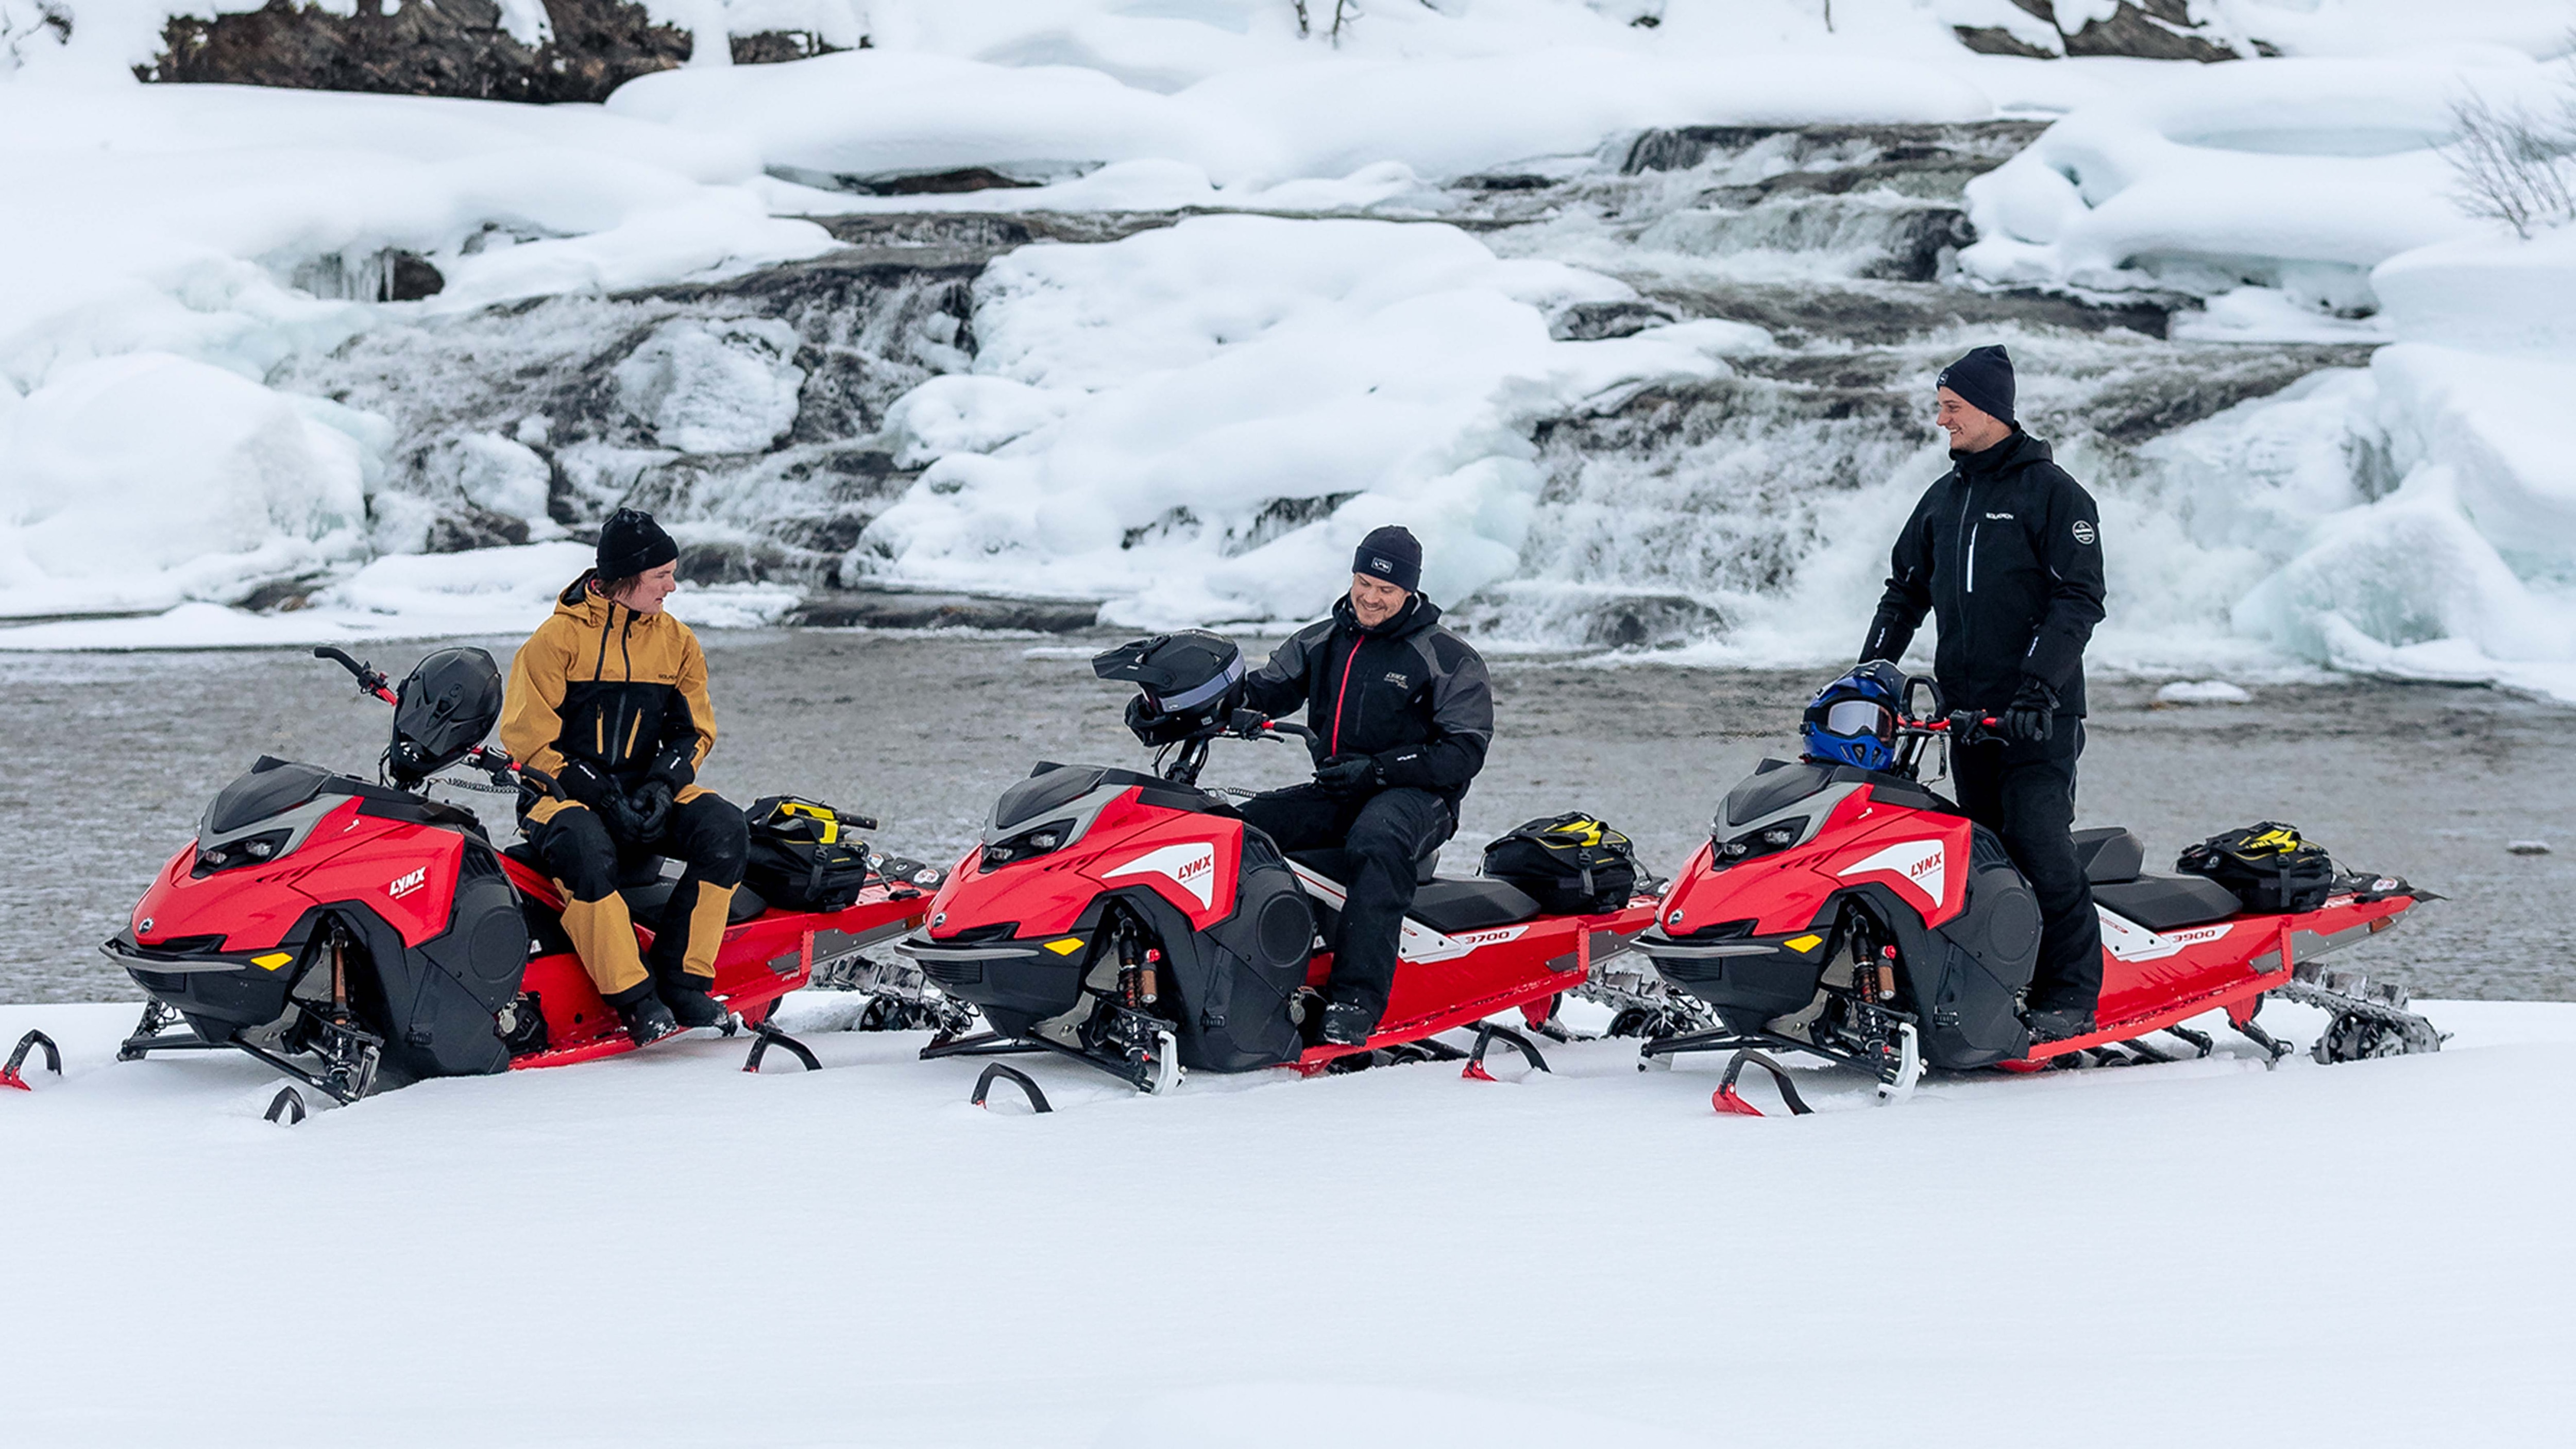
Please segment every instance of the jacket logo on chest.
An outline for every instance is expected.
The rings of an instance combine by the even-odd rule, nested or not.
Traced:
[[[1986,520],[2001,521],[2007,521],[2015,519],[2015,515],[2009,512],[1988,512],[1983,515]]]
[[[1398,671],[1389,671],[1383,677],[1385,682],[1398,685],[1409,685],[1411,681],[1405,673]]]

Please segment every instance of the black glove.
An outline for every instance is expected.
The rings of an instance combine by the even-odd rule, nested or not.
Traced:
[[[675,802],[675,790],[665,781],[656,776],[649,777],[628,794],[627,839],[638,844],[655,841],[663,834],[668,825]]]
[[[553,777],[563,796],[588,807],[605,819],[609,819],[609,802],[617,798],[617,792],[612,782],[594,766],[584,761],[568,760],[553,773]]]
[[[1315,780],[1322,789],[1331,795],[1344,796],[1361,792],[1381,782],[1382,778],[1378,762],[1369,755],[1345,753],[1330,756],[1316,769]]]
[[[2004,731],[2011,739],[2027,743],[2041,743],[2051,738],[2058,701],[2057,692],[2037,676],[2024,675],[2016,692],[2003,714]]]
[[[647,772],[647,778],[666,786],[668,793],[675,794],[695,782],[695,767],[692,761],[693,750],[674,746],[665,748],[656,756]]]
[[[1141,694],[1129,700],[1125,717],[1127,727],[1145,745],[1158,747],[1182,741],[1195,731],[1196,722],[1186,717],[1168,714],[1151,706]]]

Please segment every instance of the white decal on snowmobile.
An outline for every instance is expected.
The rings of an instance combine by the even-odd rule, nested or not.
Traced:
[[[1105,873],[1103,879],[1140,874],[1159,874],[1173,881],[1205,907],[1212,907],[1216,880],[1214,847],[1209,842],[1161,847]]]
[[[2116,959],[2132,962],[2168,958],[2189,947],[2220,939],[2232,931],[2234,923],[2225,923],[2160,934],[2119,915],[2097,903],[2104,945]]]
[[[1528,928],[1524,926],[1512,926],[1464,933],[1451,937],[1453,941],[1472,950],[1484,946],[1511,941],[1524,934]]]
[[[1936,911],[1942,906],[1946,893],[1946,848],[1939,839],[1905,842],[1889,846],[1837,872],[1842,877],[1876,873],[1894,875],[1900,884],[1926,897],[1928,907]]]
[[[390,896],[400,898],[423,886],[426,881],[426,867],[419,867],[390,882],[387,888]]]

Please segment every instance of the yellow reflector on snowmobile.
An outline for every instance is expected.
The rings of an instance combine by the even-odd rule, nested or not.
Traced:
[[[276,951],[251,958],[251,963],[265,970],[274,971],[290,963],[295,958],[291,952]]]
[[[1068,937],[1046,943],[1044,948],[1060,955],[1068,955],[1082,948],[1084,942],[1079,937]]]
[[[1802,954],[1810,952],[1822,943],[1823,937],[1812,933],[1787,940],[1783,944],[1789,948]]]

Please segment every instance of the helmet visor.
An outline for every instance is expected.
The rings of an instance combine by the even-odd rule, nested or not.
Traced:
[[[1845,736],[1874,736],[1884,739],[1892,733],[1892,718],[1889,710],[1883,705],[1868,700],[1844,700],[1829,706],[1823,726],[1828,733]]]

